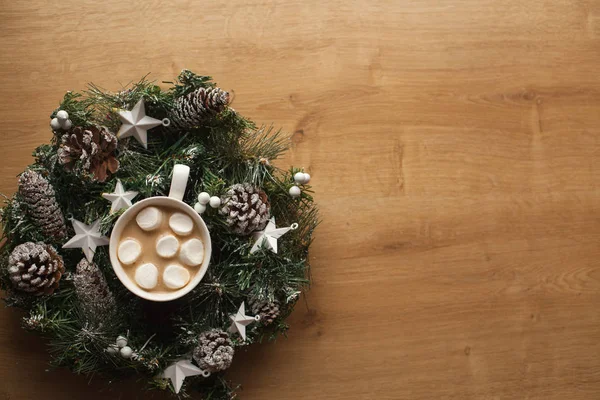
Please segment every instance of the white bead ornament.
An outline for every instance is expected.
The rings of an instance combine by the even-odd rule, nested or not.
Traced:
[[[61,110],[57,112],[56,117],[59,121],[65,121],[67,120],[69,116],[67,112],[63,110]]]
[[[194,206],[194,210],[199,214],[203,214],[206,210],[206,205],[204,205],[199,202],[196,202]]]
[[[61,127],[65,130],[69,130],[72,126],[72,121],[69,119],[67,119],[63,124],[62,122]]]
[[[221,204],[221,200],[220,198],[216,196],[212,196],[211,198],[210,196],[209,205],[213,208],[218,208]]]
[[[206,192],[201,192],[198,196],[198,201],[201,205],[205,205],[209,203],[211,198],[210,194]]]
[[[305,182],[305,174],[302,172],[297,172],[294,176],[294,181],[298,184],[304,184]]]
[[[113,344],[111,344],[106,350],[106,352],[112,355],[114,355],[118,353],[120,349],[119,348],[117,345]]]
[[[120,349],[120,354],[123,358],[127,359],[131,358],[133,354],[133,350],[128,346],[126,346]]]
[[[297,186],[292,186],[289,190],[289,194],[294,198],[296,198],[300,196],[301,195],[301,191],[299,187]]]
[[[50,123],[51,128],[54,130],[56,130],[61,129],[61,125],[58,119],[57,118],[53,118]]]
[[[311,177],[308,173],[304,173],[304,182],[302,183],[306,184],[310,182]]]
[[[122,348],[128,345],[128,340],[126,337],[122,336],[118,336],[116,342],[116,346],[117,344],[118,348]]]

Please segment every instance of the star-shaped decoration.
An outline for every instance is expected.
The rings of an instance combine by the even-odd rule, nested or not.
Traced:
[[[170,379],[172,383],[175,390],[175,393],[179,393],[182,386],[185,378],[191,376],[202,375],[206,377],[210,376],[210,372],[203,370],[192,364],[190,360],[183,359],[176,362],[165,369],[161,377],[165,379]]]
[[[102,197],[108,200],[112,203],[110,212],[113,213],[122,209],[125,209],[132,206],[132,199],[137,196],[138,192],[134,191],[125,191],[122,184],[120,180],[117,180],[117,182],[114,193],[103,193]]]
[[[258,316],[254,317],[245,315],[245,304],[243,301],[240,307],[236,314],[230,316],[232,323],[229,329],[229,332],[235,333],[235,332],[239,333],[243,340],[246,340],[246,326],[253,322],[257,321],[261,318]]]
[[[266,226],[265,230],[254,233],[255,242],[253,246],[250,251],[250,254],[252,254],[259,250],[259,248],[264,247],[271,249],[275,253],[277,253],[277,239],[279,238],[290,230],[294,230],[298,228],[298,224],[294,223],[290,227],[280,228],[276,228],[275,217],[272,217]]]
[[[61,247],[66,248],[81,248],[87,258],[88,262],[92,262],[97,246],[109,245],[109,239],[101,234],[99,231],[100,223],[100,219],[96,220],[93,224],[87,225],[77,220],[73,219],[71,220],[76,235]]]
[[[131,111],[119,111],[120,118],[123,123],[117,134],[117,138],[125,138],[131,136],[135,137],[137,141],[147,148],[147,130],[148,130],[164,123],[160,120],[147,116],[146,117],[143,98],[141,98]]]

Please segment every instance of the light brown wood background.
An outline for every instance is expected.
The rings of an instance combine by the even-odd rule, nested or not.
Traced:
[[[600,399],[600,386],[600,2],[567,0],[275,1],[270,0],[190,1],[0,0],[0,191],[9,194],[16,190],[16,176],[31,160],[30,153],[37,144],[49,140],[48,117],[66,90],[81,90],[89,80],[112,90],[151,71],[156,80],[171,80],[183,67],[212,75],[223,88],[235,90],[235,109],[261,123],[274,123],[293,134],[294,146],[284,162],[306,167],[311,172],[323,218],[312,252],[314,286],[292,316],[290,338],[238,354],[230,377],[244,384],[243,399]],[[0,399],[107,399],[164,398],[146,394],[133,383],[102,392],[103,385],[63,371],[47,371],[43,342],[19,329],[19,316],[12,310],[0,309]]]

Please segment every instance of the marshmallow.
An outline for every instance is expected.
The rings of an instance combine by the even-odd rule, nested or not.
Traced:
[[[190,275],[189,271],[185,268],[179,265],[170,265],[164,270],[163,277],[163,281],[166,286],[171,289],[178,289],[184,287],[188,283],[190,279]]]
[[[153,263],[147,263],[140,266],[136,269],[134,278],[136,283],[143,289],[152,289],[156,287],[158,282],[158,269]]]
[[[124,264],[127,265],[133,264],[138,259],[141,254],[141,246],[139,242],[134,239],[129,238],[124,240],[119,244],[117,252],[119,260]]]
[[[156,243],[156,250],[158,255],[164,258],[169,258],[175,256],[175,255],[179,249],[179,242],[175,236],[171,235],[166,235],[159,238]]]
[[[169,225],[174,232],[179,235],[183,236],[188,235],[192,232],[194,224],[192,219],[188,215],[181,213],[173,213],[169,220]]]
[[[138,213],[136,217],[136,221],[139,227],[145,231],[150,231],[155,229],[159,227],[162,221],[162,214],[160,210],[155,207],[146,207]]]
[[[204,256],[204,246],[201,240],[193,238],[187,241],[182,245],[180,250],[179,259],[185,264],[189,266],[196,266],[202,263]]]

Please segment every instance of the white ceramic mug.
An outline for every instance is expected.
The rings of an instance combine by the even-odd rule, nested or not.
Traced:
[[[182,201],[189,175],[189,167],[178,164],[174,166],[170,190],[168,197],[158,196],[145,199],[136,203],[121,215],[116,222],[111,233],[109,249],[111,264],[117,276],[126,288],[138,296],[148,300],[161,302],[174,300],[185,295],[195,288],[202,279],[208,268],[211,256],[211,243],[210,234],[203,220],[194,209]],[[118,258],[117,251],[123,230],[129,223],[135,223],[135,217],[139,211],[148,206],[170,207],[189,216],[200,231],[201,235],[200,239],[204,245],[204,260],[188,284],[182,288],[165,293],[152,293],[141,288],[128,276]]]

